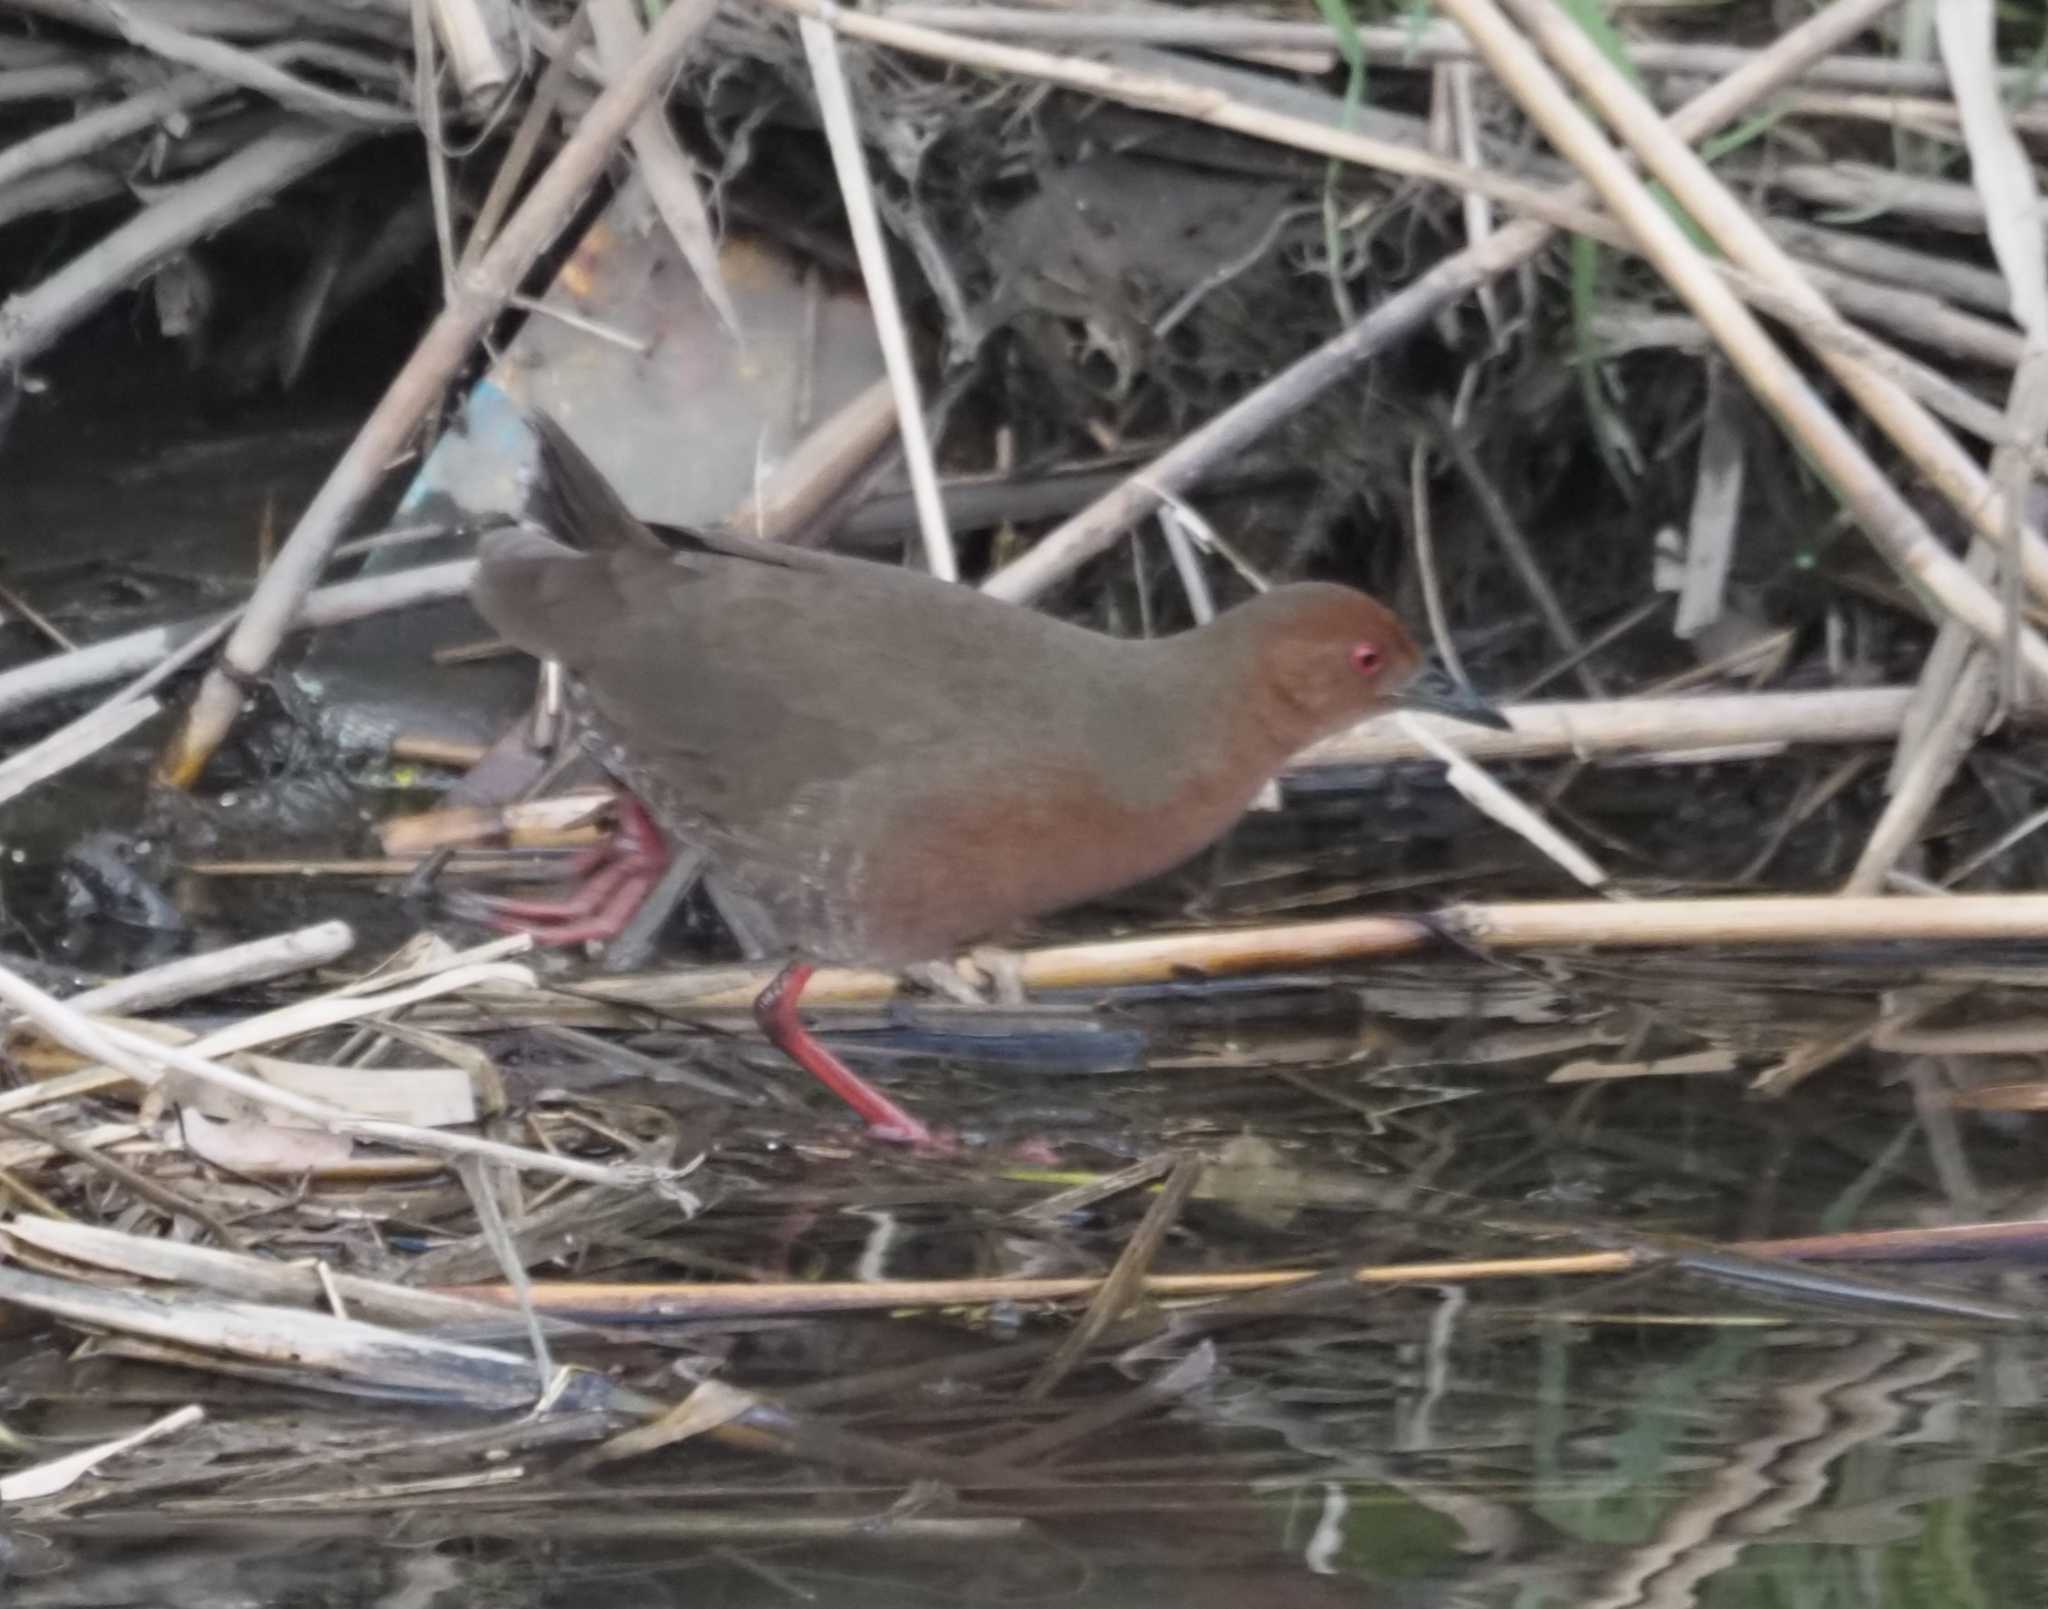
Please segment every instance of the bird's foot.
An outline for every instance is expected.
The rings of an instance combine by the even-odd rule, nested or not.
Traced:
[[[965,1005],[1009,1007],[1023,1005],[1027,999],[1022,985],[1021,958],[1011,951],[980,945],[964,956],[953,960],[917,963],[903,969],[906,976],[947,999]]]
[[[581,885],[568,895],[553,899],[533,899],[504,896],[457,896],[448,903],[459,914],[504,931],[528,933],[542,946],[561,946],[616,937],[661,878],[670,858],[659,830],[638,800],[629,794],[620,796],[618,824],[608,845],[578,857],[571,874],[582,878]]]
[[[986,1003],[978,987],[965,974],[964,969],[945,961],[911,963],[903,969],[904,976],[941,997],[961,1005],[978,1006]]]
[[[1017,952],[992,945],[979,945],[970,952],[969,959],[985,978],[991,1001],[998,1006],[1021,1006],[1027,1002],[1023,981],[1023,959]]]

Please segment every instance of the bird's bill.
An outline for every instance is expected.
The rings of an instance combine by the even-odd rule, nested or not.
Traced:
[[[1429,665],[1422,670],[1395,696],[1394,703],[1400,708],[1439,715],[1467,723],[1498,730],[1512,730],[1511,725],[1499,710],[1456,680],[1440,665]]]

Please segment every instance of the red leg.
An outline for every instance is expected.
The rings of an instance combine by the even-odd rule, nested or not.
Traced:
[[[753,1012],[766,1037],[861,1116],[875,1137],[921,1145],[933,1144],[933,1135],[925,1124],[846,1067],[804,1027],[797,1013],[798,1000],[815,968],[808,963],[792,962],[758,995]]]

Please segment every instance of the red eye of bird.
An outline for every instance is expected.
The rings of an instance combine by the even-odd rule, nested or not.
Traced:
[[[1370,674],[1379,668],[1382,656],[1380,650],[1370,642],[1360,642],[1350,649],[1350,659],[1354,669],[1363,674]]]

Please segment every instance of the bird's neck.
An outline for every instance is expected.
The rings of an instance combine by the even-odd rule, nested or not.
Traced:
[[[1257,635],[1236,624],[1241,610],[1226,614],[1202,628],[1148,644],[1148,654],[1156,656],[1155,681],[1176,731],[1175,748],[1197,772],[1205,788],[1248,799],[1297,752],[1319,735],[1300,710],[1276,695],[1262,665]]]
[[[1283,696],[1270,671],[1263,649],[1268,631],[1255,601],[1223,614],[1206,625],[1156,643],[1167,664],[1163,674],[1173,682],[1180,701],[1190,712],[1205,712],[1220,746],[1269,775],[1324,733],[1314,714]]]

